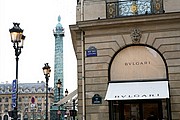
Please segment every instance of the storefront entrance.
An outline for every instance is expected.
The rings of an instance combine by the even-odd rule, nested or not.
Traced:
[[[111,105],[112,105],[111,120],[148,120],[148,118],[153,116],[156,117],[152,120],[162,120],[163,117],[162,104],[161,100],[135,100],[131,101],[110,101]]]
[[[167,73],[166,64],[159,52],[152,48],[147,46],[129,46],[119,51],[112,60],[110,67],[108,87],[106,93],[105,100],[109,101],[109,108],[110,120],[166,120],[170,120],[170,104],[169,97],[170,99],[169,90],[169,83]]]

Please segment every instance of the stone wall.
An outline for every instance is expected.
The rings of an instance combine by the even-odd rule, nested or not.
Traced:
[[[97,48],[97,56],[93,57],[86,57],[85,53],[85,98],[86,120],[98,120],[102,119],[105,120],[109,120],[109,109],[108,102],[104,100],[108,84],[109,76],[109,67],[111,60],[116,53],[124,47],[135,44],[132,41],[130,34],[131,34],[132,30],[136,28],[140,30],[142,35],[140,40],[138,44],[148,45],[154,48],[162,54],[166,61],[167,65],[170,87],[171,102],[172,118],[174,120],[178,120],[180,115],[180,97],[179,93],[180,89],[180,23],[180,13],[167,13],[165,14],[140,16],[112,19],[87,21],[79,22],[74,26],[70,26],[72,32],[76,33],[76,37],[72,37],[77,57],[78,63],[78,116],[80,120],[82,119],[82,58],[81,53],[88,49],[91,45]],[[102,104],[92,104],[92,98],[94,94],[99,94],[102,98]],[[80,31],[84,31],[84,37],[83,35],[85,49],[82,52],[81,46],[81,42]]]

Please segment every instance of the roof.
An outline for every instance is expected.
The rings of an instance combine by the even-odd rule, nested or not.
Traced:
[[[19,89],[18,90],[19,93],[38,93],[38,92],[40,93],[45,92],[45,82],[41,81],[43,82],[38,83],[40,82],[34,83],[19,83],[18,86]],[[4,83],[6,84],[0,84],[0,94],[11,94],[12,92],[12,84],[8,83]],[[49,91],[53,90],[51,89],[53,88],[49,88]]]

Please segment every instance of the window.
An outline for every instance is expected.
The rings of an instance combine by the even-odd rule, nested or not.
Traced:
[[[33,86],[31,92],[34,93],[36,92],[35,86],[34,88]]]
[[[25,97],[24,100],[24,102],[28,102],[28,97]]]
[[[20,104],[18,104],[18,109],[21,110],[22,108],[22,103]]]
[[[2,111],[2,104],[0,104],[0,111]]]
[[[162,119],[163,114],[162,105],[163,105],[161,100],[138,100],[136,101],[111,101],[112,109],[111,116],[111,120],[146,120],[152,113],[160,119]],[[165,114],[164,116],[166,116]]]
[[[26,103],[28,104],[24,104],[24,111],[27,112],[28,112],[28,105],[30,104]]]
[[[19,98],[19,102],[22,102],[22,98],[20,96]]]
[[[24,91],[25,93],[29,93],[30,91],[27,87]]]
[[[42,108],[42,104],[40,103],[41,104],[37,104],[37,111],[40,112],[41,112]]]
[[[4,104],[4,111],[7,112],[8,110],[8,108],[9,104]]]
[[[42,98],[40,96],[37,98],[38,102],[41,102]]]
[[[8,120],[8,115],[4,115],[4,119],[3,117],[4,120]]]
[[[37,92],[40,93],[42,93],[42,89],[40,88],[38,88]]]
[[[5,101],[5,102],[9,102],[7,101],[9,100],[6,96]]]

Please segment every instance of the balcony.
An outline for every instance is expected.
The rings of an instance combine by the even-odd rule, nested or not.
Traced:
[[[142,15],[151,14],[155,14],[164,13],[163,6],[163,0],[118,0],[120,1],[112,2],[107,2],[106,5],[106,12],[107,18],[115,18],[129,16]]]

